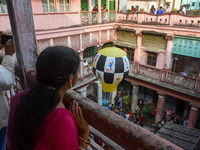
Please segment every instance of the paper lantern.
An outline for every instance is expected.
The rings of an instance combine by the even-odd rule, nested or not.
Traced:
[[[127,53],[120,49],[115,47],[110,47],[100,50],[99,52],[95,57],[93,63],[93,71],[94,73],[100,81],[102,85],[103,89],[103,91],[108,92],[113,92],[117,90],[117,87],[120,82],[128,76],[130,66],[129,61],[127,57]]]

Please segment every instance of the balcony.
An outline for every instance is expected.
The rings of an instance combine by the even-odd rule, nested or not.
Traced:
[[[188,27],[200,27],[200,16],[192,16],[180,14],[175,13],[163,14],[160,15],[147,13],[145,12],[128,13],[124,13],[118,12],[117,15],[117,21],[120,22],[125,22],[141,24],[156,25],[161,25],[176,26],[183,27],[181,26]]]
[[[200,94],[200,77],[198,78],[194,78],[171,72],[167,69],[163,68],[164,69],[159,69],[154,67],[140,64],[137,62],[131,64],[131,67],[129,75],[130,79],[132,77],[141,80],[160,86],[160,87],[176,91],[182,93],[188,93],[186,94],[195,97],[199,102]]]

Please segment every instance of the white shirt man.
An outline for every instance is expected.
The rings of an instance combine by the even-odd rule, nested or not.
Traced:
[[[1,136],[0,143],[0,148],[1,150],[5,150],[6,148],[6,137],[8,121],[9,113],[9,108],[7,99],[4,93],[4,91],[9,90],[11,89],[14,82],[14,60],[12,56],[14,53],[14,48],[12,40],[10,40],[5,45],[1,45],[0,43],[0,49],[5,48],[5,55],[0,66],[0,138]],[[2,31],[1,33],[0,31],[0,41],[1,39]]]
[[[170,5],[168,3],[167,8],[165,12],[167,13],[170,13],[171,11]]]

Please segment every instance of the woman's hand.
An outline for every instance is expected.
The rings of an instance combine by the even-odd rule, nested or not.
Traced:
[[[70,110],[73,114],[75,119],[78,127],[78,135],[83,138],[87,140],[89,136],[89,126],[85,119],[84,119],[81,108],[79,107],[78,102],[77,103],[74,99],[72,103],[70,103],[69,111]]]

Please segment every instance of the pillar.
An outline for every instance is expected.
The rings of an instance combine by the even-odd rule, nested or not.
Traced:
[[[127,52],[127,48],[124,48],[124,52],[128,53]]]
[[[80,34],[79,37],[80,41],[79,39],[79,48],[81,52],[83,50],[82,41],[83,41],[82,38],[82,34]]]
[[[197,121],[198,117],[198,108],[196,106],[192,105],[191,104],[190,115],[189,116],[188,127],[195,128],[196,126]]]
[[[91,0],[89,0],[88,2],[88,6],[89,10],[88,8],[89,12],[89,24],[92,24],[92,8],[93,10]]]
[[[20,72],[19,76],[22,87],[23,90],[27,89],[27,83],[26,79],[25,74],[28,70],[32,70],[35,69],[35,65],[38,55],[37,45],[35,32],[34,25],[32,9],[31,1],[21,0],[9,0],[11,1],[6,1],[7,3],[8,13],[14,41],[15,50],[17,58],[19,72]]]
[[[85,97],[87,96],[87,89],[88,85],[78,90],[77,91],[82,95]]]
[[[186,102],[186,103],[183,116],[185,117],[187,115],[189,107],[189,102]]]
[[[115,0],[115,10],[116,12],[115,13],[117,14],[118,10],[118,0]],[[116,16],[117,16],[117,15],[116,15]]]
[[[134,57],[135,61],[140,62],[140,58],[141,52],[140,54],[142,42],[142,33],[140,32],[136,32],[137,38],[137,47],[135,48],[135,52]]]
[[[164,107],[165,99],[165,94],[160,92],[157,92],[158,96],[157,108],[156,113],[155,124],[159,122],[163,116]]]
[[[133,84],[132,91],[132,101],[131,108],[133,113],[134,113],[138,104],[138,96],[139,88],[137,84]]]
[[[83,51],[79,53],[80,61],[80,76],[83,77]]]
[[[115,104],[115,98],[117,94],[117,91],[113,92],[111,94],[111,104]]]
[[[102,46],[101,43],[102,45],[101,41],[102,43],[101,39],[102,33],[100,30],[98,33],[98,42],[99,46]]]
[[[107,11],[108,9],[107,14],[107,22],[111,21],[109,19],[110,12],[109,9],[109,1],[111,0],[107,0]]]
[[[98,0],[98,23],[102,23],[101,18],[102,20],[101,15],[102,15],[101,12],[101,7],[102,9],[101,4],[101,0]]]
[[[172,36],[166,36],[167,42],[166,50],[165,59],[165,68],[170,69],[171,63],[171,52],[172,54],[173,41],[174,37]]]
[[[97,103],[100,105],[102,105],[102,86],[100,82],[101,81],[97,81],[95,82],[97,85],[97,89],[98,87],[97,92]]]
[[[72,37],[68,36],[68,47],[71,47],[71,38]]]

